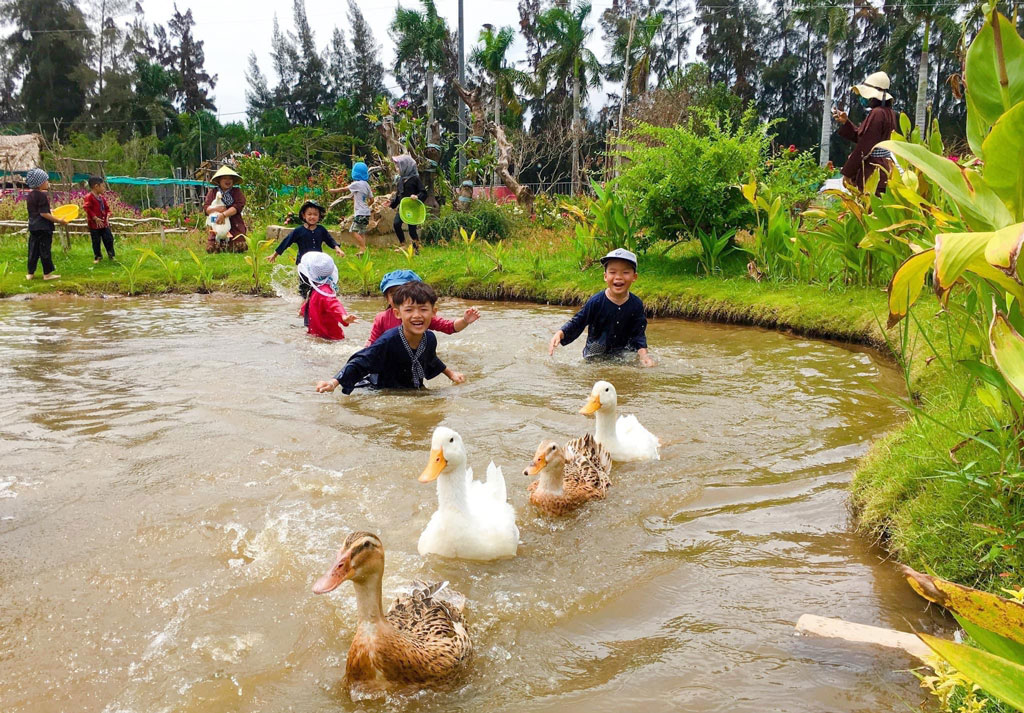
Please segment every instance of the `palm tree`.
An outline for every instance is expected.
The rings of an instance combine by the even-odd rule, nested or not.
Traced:
[[[957,5],[946,0],[901,0],[901,10],[906,21],[895,24],[890,44],[890,61],[902,62],[906,60],[906,50],[915,39],[919,29],[923,29],[921,44],[915,108],[915,123],[922,137],[926,135],[928,92],[928,77],[931,30],[936,29],[942,30],[944,35],[957,36],[958,26],[952,15],[957,11]]]
[[[597,86],[600,82],[601,66],[595,55],[585,46],[594,29],[585,25],[591,10],[590,2],[580,0],[573,10],[560,6],[552,7],[537,18],[536,34],[541,41],[548,44],[549,48],[538,64],[538,70],[545,87],[552,74],[559,81],[571,80],[573,113],[572,128],[572,192],[579,193],[580,179],[579,163],[580,155],[580,122],[581,104],[589,86]]]
[[[425,70],[427,122],[428,132],[433,123],[433,83],[435,70],[442,65],[445,57],[445,45],[448,39],[449,31],[445,20],[438,15],[434,0],[421,0],[424,10],[420,11],[398,7],[390,28],[394,35],[396,43],[396,64],[417,58],[423,62]]]
[[[646,93],[653,62],[659,51],[655,41],[663,25],[664,15],[659,13],[650,15],[636,22],[631,40],[627,33],[619,32],[615,39],[611,51],[612,62],[608,67],[608,78],[614,81],[622,81],[627,63],[627,48],[628,50],[628,68],[629,76],[625,86],[628,94],[634,97]]]
[[[811,31],[825,38],[823,49],[826,67],[823,101],[819,161],[820,166],[824,167],[829,159],[832,128],[831,112],[834,95],[834,56],[836,47],[847,35],[850,27],[847,0],[802,0],[794,15],[806,23]]]

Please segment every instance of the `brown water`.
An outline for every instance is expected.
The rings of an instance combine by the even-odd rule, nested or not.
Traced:
[[[548,358],[546,341],[570,310],[566,308],[484,303],[484,319],[460,335],[440,338],[442,358],[469,377],[461,388],[436,379],[428,393],[313,394],[312,382],[332,375],[364,338],[379,301],[354,300],[347,305],[365,318],[340,345],[314,341],[299,327],[293,300],[188,299],[0,301],[0,711],[12,712],[485,711],[894,711],[922,700],[907,659],[895,653],[793,635],[792,624],[804,611],[885,626],[931,630],[941,626],[869,543],[852,533],[844,489],[859,456],[900,414],[875,389],[898,392],[898,374],[866,351],[755,330],[655,319],[648,330],[659,367],[646,371],[627,364],[583,365],[577,343]],[[403,693],[354,702],[338,687],[355,622],[351,585],[317,598],[309,589],[352,528],[379,532],[387,550],[385,599],[413,578],[449,580],[468,597],[467,617],[478,653],[464,684],[455,691]],[[616,466],[609,498],[576,516],[552,523],[528,507],[522,470],[542,436],[568,440],[594,425],[576,412],[599,377],[617,385],[621,403],[664,441],[660,463]],[[426,464],[431,428],[443,423],[461,432],[477,471],[491,458],[504,467],[522,535],[518,558],[485,564],[418,557],[415,542],[436,505],[434,489],[415,480]],[[449,316],[466,306],[448,300]]]

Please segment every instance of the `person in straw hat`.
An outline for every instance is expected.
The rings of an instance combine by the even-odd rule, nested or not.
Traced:
[[[891,153],[884,149],[875,148],[878,143],[889,139],[898,126],[898,120],[892,107],[893,97],[888,91],[891,82],[886,72],[877,72],[868,76],[862,84],[855,85],[852,90],[868,113],[859,126],[852,123],[845,112],[833,107],[833,116],[839,125],[837,132],[842,137],[855,142],[855,146],[841,171],[846,181],[863,191],[865,180],[876,170],[881,171],[876,192],[878,196],[885,190],[889,176],[894,167]]]
[[[226,234],[221,235],[212,225],[206,248],[208,253],[227,251],[228,252],[245,252],[248,248],[245,238],[247,228],[241,214],[246,202],[244,195],[238,186],[241,176],[225,164],[213,175],[211,182],[216,186],[208,191],[204,204],[204,213],[209,216],[216,215],[215,225],[222,225],[227,221],[230,227]]]

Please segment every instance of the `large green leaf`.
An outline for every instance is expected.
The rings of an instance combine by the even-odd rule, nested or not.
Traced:
[[[1024,711],[1024,666],[1012,662],[990,653],[925,634],[919,634],[920,638],[936,653],[990,695],[1019,710]]]
[[[992,230],[1001,228],[1013,222],[1012,215],[999,197],[985,182],[981,174],[973,169],[964,168],[944,157],[933,153],[925,146],[889,140],[879,143],[878,147],[890,150],[898,157],[912,164],[920,170],[952,199],[959,207],[970,227],[975,230]]]
[[[937,235],[935,239],[935,269],[936,273],[935,284],[936,293],[942,296],[948,291],[971,265],[983,257],[988,244],[995,232],[980,232],[976,233],[946,233]]]
[[[1024,100],[999,117],[982,145],[985,158],[984,175],[985,181],[1006,204],[1016,220],[1024,220]]]
[[[904,261],[894,274],[887,287],[889,307],[889,315],[887,323],[887,329],[893,326],[907,315],[910,308],[917,300],[923,287],[926,275],[933,265],[935,258],[935,249],[929,249],[911,256]]]
[[[999,81],[992,16],[990,15],[968,49],[965,70],[969,112],[973,109],[977,112],[978,128],[983,130],[982,137],[987,128],[996,122],[999,116],[1024,99],[1024,41],[1017,33],[1012,23],[999,13],[994,13],[998,20],[1008,80],[1008,103],[1004,102],[1004,98]],[[985,160],[992,158],[986,155]]]
[[[950,582],[941,578],[918,572],[907,566],[901,566],[902,571],[913,589],[924,598],[940,605],[981,627],[1017,642],[1024,644],[1024,605],[994,594]]]
[[[1024,339],[1010,324],[1002,313],[996,312],[989,330],[990,348],[997,366],[1010,385],[1020,396],[1024,399]],[[1024,632],[1018,631],[1015,636],[1010,634],[1009,638],[1024,642]],[[1018,605],[1023,613],[1024,605]],[[1024,622],[1024,614],[1022,614],[1022,622]]]
[[[988,652],[1018,664],[1024,665],[1024,645],[990,631],[973,623],[966,618],[954,615],[958,623],[980,648]]]

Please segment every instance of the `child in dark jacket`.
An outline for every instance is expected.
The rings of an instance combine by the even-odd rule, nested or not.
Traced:
[[[428,284],[413,281],[399,287],[394,298],[401,325],[386,332],[373,344],[352,355],[342,370],[331,381],[321,381],[315,386],[318,393],[332,392],[340,385],[345,395],[360,387],[415,389],[424,388],[424,382],[443,373],[455,384],[464,383],[465,377],[445,365],[436,355],[437,338],[429,329],[430,322],[436,311],[437,295]]]
[[[309,334],[331,340],[344,340],[343,326],[348,326],[357,321],[357,317],[348,314],[336,294],[338,277],[337,267],[330,256],[321,252],[310,251],[304,255],[298,269],[300,274],[311,287],[312,291],[308,300],[303,304],[302,313],[306,320]]]
[[[52,214],[48,194],[49,185],[47,172],[38,168],[34,168],[27,172],[25,182],[31,190],[26,201],[29,237],[28,244],[28,270],[26,276],[27,281],[34,279],[37,264],[42,261],[43,280],[53,280],[61,277],[55,270],[51,255],[54,227],[55,223],[67,224],[67,220],[61,220]]]
[[[421,181],[415,160],[408,154],[391,157],[395,163],[399,173],[396,179],[396,190],[390,204],[391,208],[397,208],[403,198],[412,197],[421,201],[426,199],[427,193]],[[404,244],[405,238],[402,227],[403,223],[400,214],[396,212],[393,225],[399,243]],[[409,232],[415,252],[419,254],[419,242],[417,226],[409,225]]]
[[[114,239],[109,225],[110,209],[109,204],[104,197],[105,182],[102,177],[93,175],[88,180],[89,191],[84,200],[84,207],[91,236],[94,256],[94,264],[98,264],[102,260],[101,245],[105,248],[109,260],[114,260],[115,256],[114,245]]]
[[[320,204],[313,200],[307,200],[301,207],[299,212],[303,225],[291,231],[281,242],[275,250],[265,259],[272,264],[287,248],[293,244],[297,247],[297,254],[295,264],[299,265],[304,255],[310,251],[322,252],[322,245],[326,244],[335,250],[339,257],[344,257],[345,253],[326,229],[319,224],[326,212]],[[299,280],[299,293],[303,300],[307,299],[312,291],[311,287],[300,273]]]

